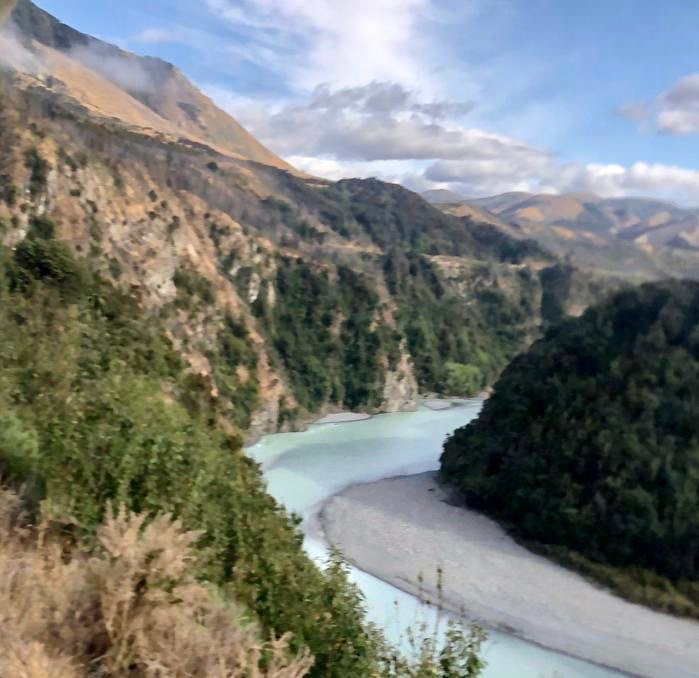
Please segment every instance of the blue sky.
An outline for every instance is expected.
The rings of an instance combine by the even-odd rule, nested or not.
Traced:
[[[651,195],[699,205],[699,3],[695,0],[357,0],[122,0],[118,7],[92,0],[39,0],[40,5],[71,25],[136,52],[158,56],[172,62],[274,150],[305,170],[335,178],[354,175],[383,177],[416,188],[449,187],[471,197],[512,190],[553,191],[588,190],[607,195]]]

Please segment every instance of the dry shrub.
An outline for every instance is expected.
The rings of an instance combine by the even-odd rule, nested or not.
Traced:
[[[255,627],[243,620],[242,612],[193,579],[192,566],[196,553],[193,547],[199,533],[185,532],[179,523],[168,516],[159,516],[148,522],[143,515],[129,514],[123,507],[115,516],[110,510],[98,531],[99,553],[89,557],[73,546],[68,548],[50,528],[27,529],[16,494],[0,490],[0,678],[75,678],[91,676],[128,676],[148,678],[303,678],[313,662],[307,654],[291,657],[286,636],[263,644]]]

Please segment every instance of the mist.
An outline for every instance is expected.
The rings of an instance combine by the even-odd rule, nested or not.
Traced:
[[[121,88],[133,93],[143,94],[152,92],[157,88],[153,74],[135,57],[122,52],[112,47],[95,42],[91,44],[78,46],[71,49],[68,53],[70,57],[109,80]]]
[[[8,69],[38,75],[41,70],[41,64],[39,60],[22,42],[19,32],[12,21],[7,22],[6,18],[16,3],[14,1],[7,4],[6,0],[0,0],[0,2],[5,2],[1,24],[5,21],[4,25],[0,25],[0,69]]]

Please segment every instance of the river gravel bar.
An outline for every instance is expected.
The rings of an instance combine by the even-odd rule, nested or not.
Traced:
[[[433,473],[382,480],[374,483],[353,486],[330,499],[320,515],[328,542],[339,547],[346,557],[363,570],[409,593],[419,593],[418,576],[424,574],[423,592],[429,599],[436,600],[436,572],[440,566],[443,571],[443,600],[446,608],[463,613],[488,627],[497,628],[543,646],[639,676],[677,678],[699,677],[699,622],[672,617],[623,600],[591,584],[578,575],[532,553],[513,541],[498,524],[482,515],[448,503],[447,493],[437,483]]]
[[[346,423],[366,420],[371,418],[370,414],[366,413],[344,412],[329,414],[312,422],[315,424],[323,424]]]

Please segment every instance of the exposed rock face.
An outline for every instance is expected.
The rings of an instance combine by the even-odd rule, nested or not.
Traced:
[[[195,378],[203,380],[211,398],[235,403],[222,426],[248,430],[251,436],[296,426],[316,412],[343,409],[396,411],[415,407],[419,390],[436,390],[417,381],[415,363],[426,330],[435,361],[468,362],[450,353],[469,353],[468,341],[480,342],[471,354],[487,351],[489,338],[465,334],[457,341],[435,326],[422,297],[474,311],[480,322],[472,330],[498,340],[497,328],[488,329],[489,317],[505,308],[518,312],[508,318],[508,337],[490,363],[490,372],[538,335],[541,323],[567,312],[587,288],[584,279],[576,287],[552,278],[561,291],[552,302],[544,292],[541,272],[556,264],[556,258],[533,244],[501,234],[491,226],[442,214],[406,189],[374,180],[347,180],[335,184],[298,175],[198,92],[174,67],[157,60],[141,58],[72,30],[25,0],[20,0],[12,16],[20,29],[15,55],[31,56],[0,72],[0,240],[12,246],[49,221],[51,232],[132,295],[163,326]],[[125,82],[123,65],[133,76]]]
[[[383,400],[381,410],[388,412],[404,411],[416,409],[417,405],[418,385],[415,377],[411,359],[404,346],[402,344],[400,358],[395,370],[387,371],[383,391]]]

